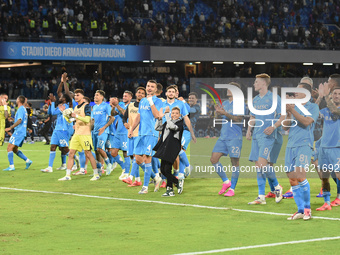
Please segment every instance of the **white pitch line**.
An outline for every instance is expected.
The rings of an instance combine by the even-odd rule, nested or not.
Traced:
[[[0,189],[5,190],[10,190],[26,192],[40,193],[51,194],[55,194],[75,196],[81,197],[94,198],[104,199],[108,200],[129,201],[136,202],[153,203],[158,204],[171,205],[189,207],[209,209],[222,210],[229,210],[241,212],[263,214],[279,216],[290,216],[293,214],[280,213],[261,211],[248,210],[224,207],[204,206],[206,205],[191,204],[175,203],[159,201],[148,200],[136,199],[123,198],[107,197],[91,195],[72,193],[59,192],[49,191],[34,190],[24,189],[5,187],[0,187]],[[313,215],[313,219],[319,219],[336,221],[340,221],[340,218],[334,218],[314,216]]]
[[[290,244],[296,244],[314,242],[324,241],[335,240],[340,239],[340,235],[335,237],[326,237],[314,239],[310,239],[294,241],[285,242],[273,243],[258,245],[248,246],[229,248],[212,250],[208,251],[194,252],[184,253],[174,254],[177,255],[191,255],[206,254],[217,253],[233,251],[244,250],[248,249],[261,248],[278,246]]]

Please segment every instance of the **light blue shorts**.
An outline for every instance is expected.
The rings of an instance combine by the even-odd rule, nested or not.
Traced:
[[[320,147],[319,154],[319,159],[318,163],[320,170],[328,170],[336,172],[340,172],[340,147],[336,147],[330,148]]]
[[[55,130],[52,135],[50,144],[59,146],[60,147],[69,147],[69,142],[70,134],[68,130],[64,131],[60,130]]]
[[[127,139],[128,139],[127,135],[117,135],[117,133],[114,137],[113,142],[112,144],[113,148],[123,150],[121,151],[126,151],[128,150],[127,145]]]
[[[136,155],[142,155],[153,156],[155,152],[153,150],[154,146],[157,144],[158,138],[159,137],[151,136],[139,136],[135,138],[134,146],[135,144],[134,153]]]
[[[23,141],[25,140],[25,136],[14,133],[13,133],[9,140],[9,143],[19,147],[22,147]]]
[[[99,136],[98,137],[98,133],[92,133],[92,139],[95,152],[98,148],[104,150],[105,150],[105,146],[108,139],[108,133],[104,133]]]
[[[251,151],[249,156],[249,160],[254,162],[259,160],[259,157],[263,158],[269,161],[269,157],[275,141],[275,139],[271,138],[263,138],[261,139],[254,139],[252,140]]]
[[[303,145],[305,146],[293,147],[288,147],[286,148],[285,161],[285,172],[292,172],[294,171],[296,167],[300,167],[305,168],[309,167],[311,160],[312,152],[312,148],[307,145]]]
[[[242,147],[242,140],[239,139],[227,140],[218,139],[214,147],[212,152],[223,153],[224,157],[225,156],[229,155],[232,158],[240,158],[240,155]]]

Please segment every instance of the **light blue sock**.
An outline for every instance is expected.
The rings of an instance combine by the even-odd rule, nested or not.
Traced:
[[[261,195],[265,195],[265,190],[266,178],[264,173],[262,173],[262,169],[260,168],[258,168],[257,171],[257,176],[258,190],[258,194]]]
[[[131,160],[129,156],[124,158],[125,162],[125,173],[129,174],[128,173],[130,172]]]
[[[270,178],[266,178],[268,179],[268,183],[270,187],[271,192],[274,192],[275,190],[275,188],[273,184],[271,179]]]
[[[302,197],[300,185],[295,185],[297,186],[292,186],[292,190],[294,199],[296,204],[298,208],[298,212],[300,213],[304,213],[304,202]]]
[[[139,177],[139,168],[138,164],[137,164],[135,159],[133,159],[132,162],[132,166],[130,175],[134,176],[134,177]],[[138,176],[137,176],[137,172],[138,172]]]
[[[27,158],[19,149],[18,152],[16,154],[17,156],[25,161],[27,160]]]
[[[326,204],[330,205],[330,199],[331,193],[328,191],[323,191],[323,196],[325,203],[328,203]]]
[[[104,161],[106,165],[110,164],[110,160],[107,156],[106,160],[105,158]]]
[[[79,154],[79,158],[80,168],[85,168],[86,160],[85,152],[83,151],[82,151],[77,154]]]
[[[310,209],[310,185],[307,179],[302,182],[299,182],[299,183],[301,190],[302,197],[304,204],[304,208],[309,209]]]
[[[98,170],[99,172],[102,166],[102,164],[98,161],[96,161],[96,166]]]
[[[142,169],[144,173],[145,171],[145,163],[144,162],[139,165]]]
[[[223,171],[223,167],[221,163],[219,162],[215,163],[217,164],[213,164],[213,165],[215,168],[216,173],[219,175],[223,182],[227,181],[228,179],[226,175],[225,171]]]
[[[56,151],[50,151],[49,161],[48,165],[49,167],[53,167],[54,159],[55,161]]]
[[[146,163],[148,164],[145,164],[144,182],[144,186],[148,187],[149,185],[149,183],[152,171],[152,164],[150,163]]]
[[[11,152],[8,152],[8,160],[10,165],[14,165],[13,155],[13,151],[9,151]]]
[[[240,170],[239,166],[237,167],[232,167],[233,172],[232,170],[231,185],[231,189],[235,190],[235,188],[237,184],[240,172]]]
[[[108,151],[106,151],[107,156],[109,159],[111,164],[115,163],[114,162],[114,159],[110,152]]]
[[[142,169],[145,174],[145,167],[146,169],[145,164],[144,162],[139,165]],[[152,180],[155,176],[155,174],[152,170],[151,175]]]
[[[67,154],[63,155],[62,153],[61,158],[63,166],[65,163],[66,165],[66,160]]]
[[[185,167],[188,167],[190,164],[185,151],[183,150],[181,150],[179,154],[179,158],[182,163],[183,163]]]
[[[152,157],[152,162],[151,160],[153,172],[156,174],[159,173],[159,170],[158,170],[160,166],[160,163],[158,158]]]
[[[273,167],[269,165],[267,165],[267,169],[265,170],[267,170],[266,175],[268,179],[269,180],[270,180],[269,184],[271,183],[275,191],[275,187],[280,184],[278,182],[278,181],[276,177],[275,172]],[[271,188],[271,192],[272,190],[273,192],[272,187],[269,187]]]
[[[180,160],[179,167],[179,173],[184,174],[185,174],[185,166],[183,162],[181,161]]]
[[[118,155],[115,157],[114,158],[119,165],[121,166],[122,170],[125,170],[125,166],[123,161],[120,155]]]

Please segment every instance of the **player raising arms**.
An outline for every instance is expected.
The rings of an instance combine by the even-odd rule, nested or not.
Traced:
[[[310,102],[308,102],[302,105],[311,113],[311,117],[306,115],[297,107],[291,104],[287,105],[287,114],[284,129],[289,131],[288,141],[285,154],[285,169],[291,185],[295,202],[299,210],[286,220],[292,220],[301,219],[308,220],[311,218],[310,199],[310,186],[308,181],[306,178],[306,173],[305,169],[308,168],[311,161],[312,151],[314,139],[313,133],[316,121],[319,115],[319,109],[318,105]],[[303,88],[307,90],[311,93],[311,85],[304,83],[299,83],[298,88]],[[295,93],[295,99],[303,99],[306,95],[303,93]],[[292,124],[292,119],[296,121],[297,125]]]
[[[275,200],[278,204],[282,199],[282,187],[280,186],[276,177],[270,174],[270,171],[273,171],[273,168],[269,167],[268,162],[269,156],[274,144],[277,130],[275,129],[280,126],[285,116],[282,116],[274,123],[267,121],[275,119],[275,115],[281,113],[281,100],[279,95],[277,99],[276,111],[270,114],[261,115],[251,112],[251,116],[249,122],[253,124],[248,126],[246,138],[251,141],[251,128],[255,126],[253,134],[251,149],[249,160],[254,162],[257,169],[258,197],[254,201],[247,203],[251,205],[260,204],[266,204],[265,195],[266,175],[269,178],[273,178],[271,183],[275,186]],[[255,91],[260,92],[253,100],[253,108],[259,110],[269,110],[273,104],[273,93],[268,90],[271,81],[269,74],[260,74],[256,76],[254,84]]]
[[[153,80],[148,80],[146,87],[147,97],[142,99],[140,102],[137,116],[131,128],[128,133],[128,137],[131,138],[136,127],[139,125],[139,131],[138,136],[135,142],[135,148],[134,152],[136,159],[137,164],[139,165],[143,162],[145,162],[145,167],[144,184],[139,194],[144,194],[148,193],[148,187],[151,174],[152,170],[152,166],[151,161],[152,161],[153,149],[156,144],[158,140],[158,131],[155,130],[155,126],[156,120],[159,115],[159,111],[162,105],[162,101],[155,96],[157,89],[157,82]],[[155,186],[158,187],[162,179],[156,175],[155,178]]]
[[[9,166],[8,168],[2,170],[7,171],[13,171],[15,170],[13,158],[13,152],[19,157],[25,161],[26,163],[26,168],[24,169],[28,169],[31,165],[32,161],[27,158],[17,147],[21,147],[26,136],[27,122],[27,118],[28,118],[26,109],[24,106],[27,99],[24,96],[20,95],[16,100],[16,104],[18,108],[17,113],[16,111],[15,117],[14,124],[11,126],[5,129],[6,133],[14,128],[14,132],[10,138],[9,143],[7,147]]]
[[[90,180],[94,181],[99,179],[98,169],[96,167],[96,161],[91,152],[91,150],[93,147],[91,133],[91,108],[84,100],[84,93],[82,89],[75,89],[75,100],[78,104],[71,115],[71,117],[76,119],[75,126],[75,131],[70,143],[70,147],[69,158],[67,164],[66,176],[58,180],[61,181],[66,181],[71,180],[71,169],[74,163],[74,156],[76,151],[80,151],[84,150],[86,157],[89,159],[94,172],[94,176]],[[70,120],[67,118],[68,122]]]
[[[241,122],[243,119],[243,115],[232,115],[233,107],[233,96],[230,90],[228,90],[227,93],[228,100],[223,102],[222,106],[216,106],[216,112],[224,117],[228,122],[222,124],[221,132],[220,136],[215,145],[210,160],[214,167],[216,172],[221,178],[223,182],[222,187],[218,194],[221,195],[229,188],[228,192],[223,195],[227,197],[234,196],[235,192],[234,192],[236,185],[238,181],[239,173],[239,160],[241,152],[242,146],[242,124],[234,124],[231,122]],[[226,156],[229,154],[231,160],[232,166],[232,173],[231,182],[229,181],[221,163],[220,164],[219,160],[222,156]],[[241,88],[240,84],[233,82],[229,83],[240,88]]]
[[[58,146],[61,151],[62,157],[62,168],[66,167],[66,157],[69,151],[69,129],[71,124],[67,122],[63,115],[63,111],[69,108],[72,104],[72,100],[68,94],[64,94],[62,93],[60,98],[58,107],[55,107],[56,97],[51,93],[49,96],[49,98],[51,101],[50,111],[52,115],[57,115],[56,125],[52,133],[49,159],[48,167],[44,169],[41,169],[41,171],[46,173],[53,172],[53,165],[56,154],[56,149]]]
[[[323,130],[323,134],[321,138],[320,150],[319,155],[319,163],[322,182],[322,188],[324,200],[325,201],[324,205],[316,209],[317,211],[332,210],[331,206],[340,206],[340,195],[338,191],[337,197],[334,201],[330,202],[330,185],[329,180],[330,172],[334,171],[339,183],[340,172],[339,174],[340,168],[340,116],[332,113],[329,107],[320,110],[321,115],[324,120]],[[332,88],[331,94],[332,100],[335,106],[340,110],[340,86],[336,86]],[[319,94],[322,97],[328,96],[330,91],[329,92],[328,84],[321,84],[319,87]],[[326,105],[330,104],[330,102]]]

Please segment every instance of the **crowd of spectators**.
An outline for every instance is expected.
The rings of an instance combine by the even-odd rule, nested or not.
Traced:
[[[175,84],[178,86],[182,96],[187,97],[188,91],[190,90],[189,83],[185,77],[180,77],[177,75],[163,74],[153,75],[155,74],[142,75],[120,74],[109,72],[104,72],[102,76],[94,74],[92,77],[85,77],[77,78],[76,75],[71,73],[69,76],[68,85],[71,91],[80,88],[84,90],[85,94],[91,98],[93,98],[95,91],[99,89],[105,91],[108,96],[116,96],[121,98],[125,90],[135,91],[137,87],[141,86],[145,87],[148,80],[151,79],[155,79],[165,87]],[[30,99],[46,99],[50,93],[56,94],[58,86],[60,82],[60,77],[54,72],[42,76],[38,73],[31,73],[29,72],[24,74],[27,78],[22,78],[10,77],[6,79],[0,79],[0,93],[6,93],[10,99],[16,99],[20,94]]]
[[[138,0],[134,1],[120,0],[72,0],[68,1],[36,0],[31,1],[25,0],[18,1],[2,0],[0,4],[0,40],[6,40],[41,41],[68,42],[90,42],[98,37],[103,43],[116,44],[144,44],[197,46],[236,47],[276,47],[282,48],[286,47],[332,49],[340,46],[339,16],[340,10],[340,1],[297,0],[293,1],[283,0],[218,0],[214,1],[202,0],[192,0],[188,1],[178,0]]]

